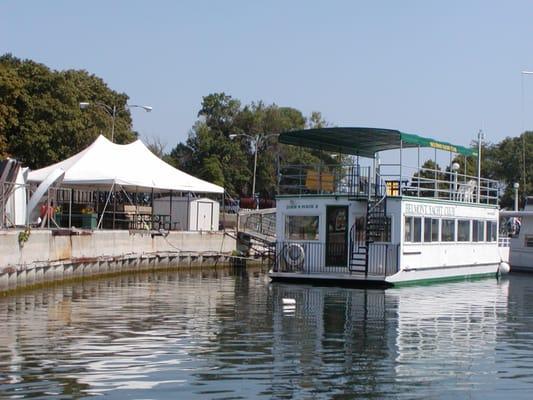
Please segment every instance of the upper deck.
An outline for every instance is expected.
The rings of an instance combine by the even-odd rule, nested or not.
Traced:
[[[452,144],[397,131],[371,128],[324,128],[282,133],[279,138],[279,142],[349,155],[335,164],[285,165],[280,167],[278,176],[279,196],[334,195],[342,195],[357,198],[380,198],[384,196],[406,196],[430,198],[454,201],[465,203],[498,204],[500,186],[498,181],[465,174],[464,170],[460,172],[461,166],[451,162],[454,154],[464,157],[463,167],[467,162],[467,158],[479,156],[475,150]],[[402,156],[405,149],[417,148],[419,153],[421,147],[428,147],[449,153],[450,165],[443,170],[439,169],[424,168],[419,165],[412,167],[407,166]],[[400,161],[396,163],[380,163],[377,154],[383,150],[399,150]],[[359,162],[361,158],[371,159],[366,167]]]

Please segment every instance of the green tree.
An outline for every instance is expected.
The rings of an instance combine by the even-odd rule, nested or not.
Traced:
[[[277,166],[281,163],[302,163],[335,162],[331,156],[320,152],[313,152],[297,147],[278,144],[275,135],[292,130],[305,128],[308,121],[300,111],[290,107],[280,107],[275,104],[268,105],[260,101],[251,103],[243,106],[240,101],[224,93],[215,93],[204,97],[198,115],[199,119],[192,128],[185,143],[179,143],[171,151],[169,155],[172,164],[185,171],[224,186],[231,195],[251,196],[256,139],[258,144],[257,155],[256,191],[263,197],[274,197],[277,186]],[[314,124],[327,124],[319,113],[313,113],[309,121]],[[238,135],[232,141],[229,135]]]
[[[429,159],[424,162],[419,171],[413,174],[412,182],[411,186],[417,189],[419,188],[420,196],[425,197],[438,197],[442,194],[435,190],[442,190],[447,189],[447,182],[440,182],[445,180],[445,174],[443,174],[441,168],[434,160]],[[436,181],[440,181],[435,185]]]
[[[64,159],[80,151],[93,141],[99,134],[110,135],[111,117],[102,109],[94,106],[81,111],[78,104],[82,101],[100,102],[110,105],[116,105],[120,111],[116,117],[115,130],[115,141],[119,143],[129,143],[137,137],[131,129],[131,118],[129,112],[125,107],[128,98],[126,94],[114,92],[99,78],[84,71],[74,70],[54,71],[42,64],[29,60],[21,60],[9,54],[0,57],[0,150],[1,156],[10,156],[18,159],[32,168],[39,168]]]

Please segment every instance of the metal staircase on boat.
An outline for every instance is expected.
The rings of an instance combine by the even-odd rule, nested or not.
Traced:
[[[350,255],[349,268],[350,272],[358,272],[368,274],[369,256],[369,249],[371,242],[380,241],[387,226],[386,207],[386,196],[379,198],[370,198],[367,202],[367,209],[364,234],[357,232],[355,222],[350,231]]]

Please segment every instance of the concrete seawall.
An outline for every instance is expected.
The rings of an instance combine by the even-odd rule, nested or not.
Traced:
[[[236,249],[235,235],[228,235],[223,232],[171,232],[165,236],[151,234],[147,232],[113,231],[91,231],[67,232],[37,229],[31,231],[27,241],[19,243],[20,230],[0,231],[0,293],[54,281],[133,271],[144,271],[163,267],[170,268],[189,268],[197,266],[222,265],[229,263],[231,252]]]

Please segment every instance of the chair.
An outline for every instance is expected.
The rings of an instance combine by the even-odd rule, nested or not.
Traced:
[[[473,202],[474,198],[474,192],[476,189],[477,185],[476,181],[472,180],[470,180],[465,184],[460,184],[456,194],[456,200],[460,201],[469,202]]]

